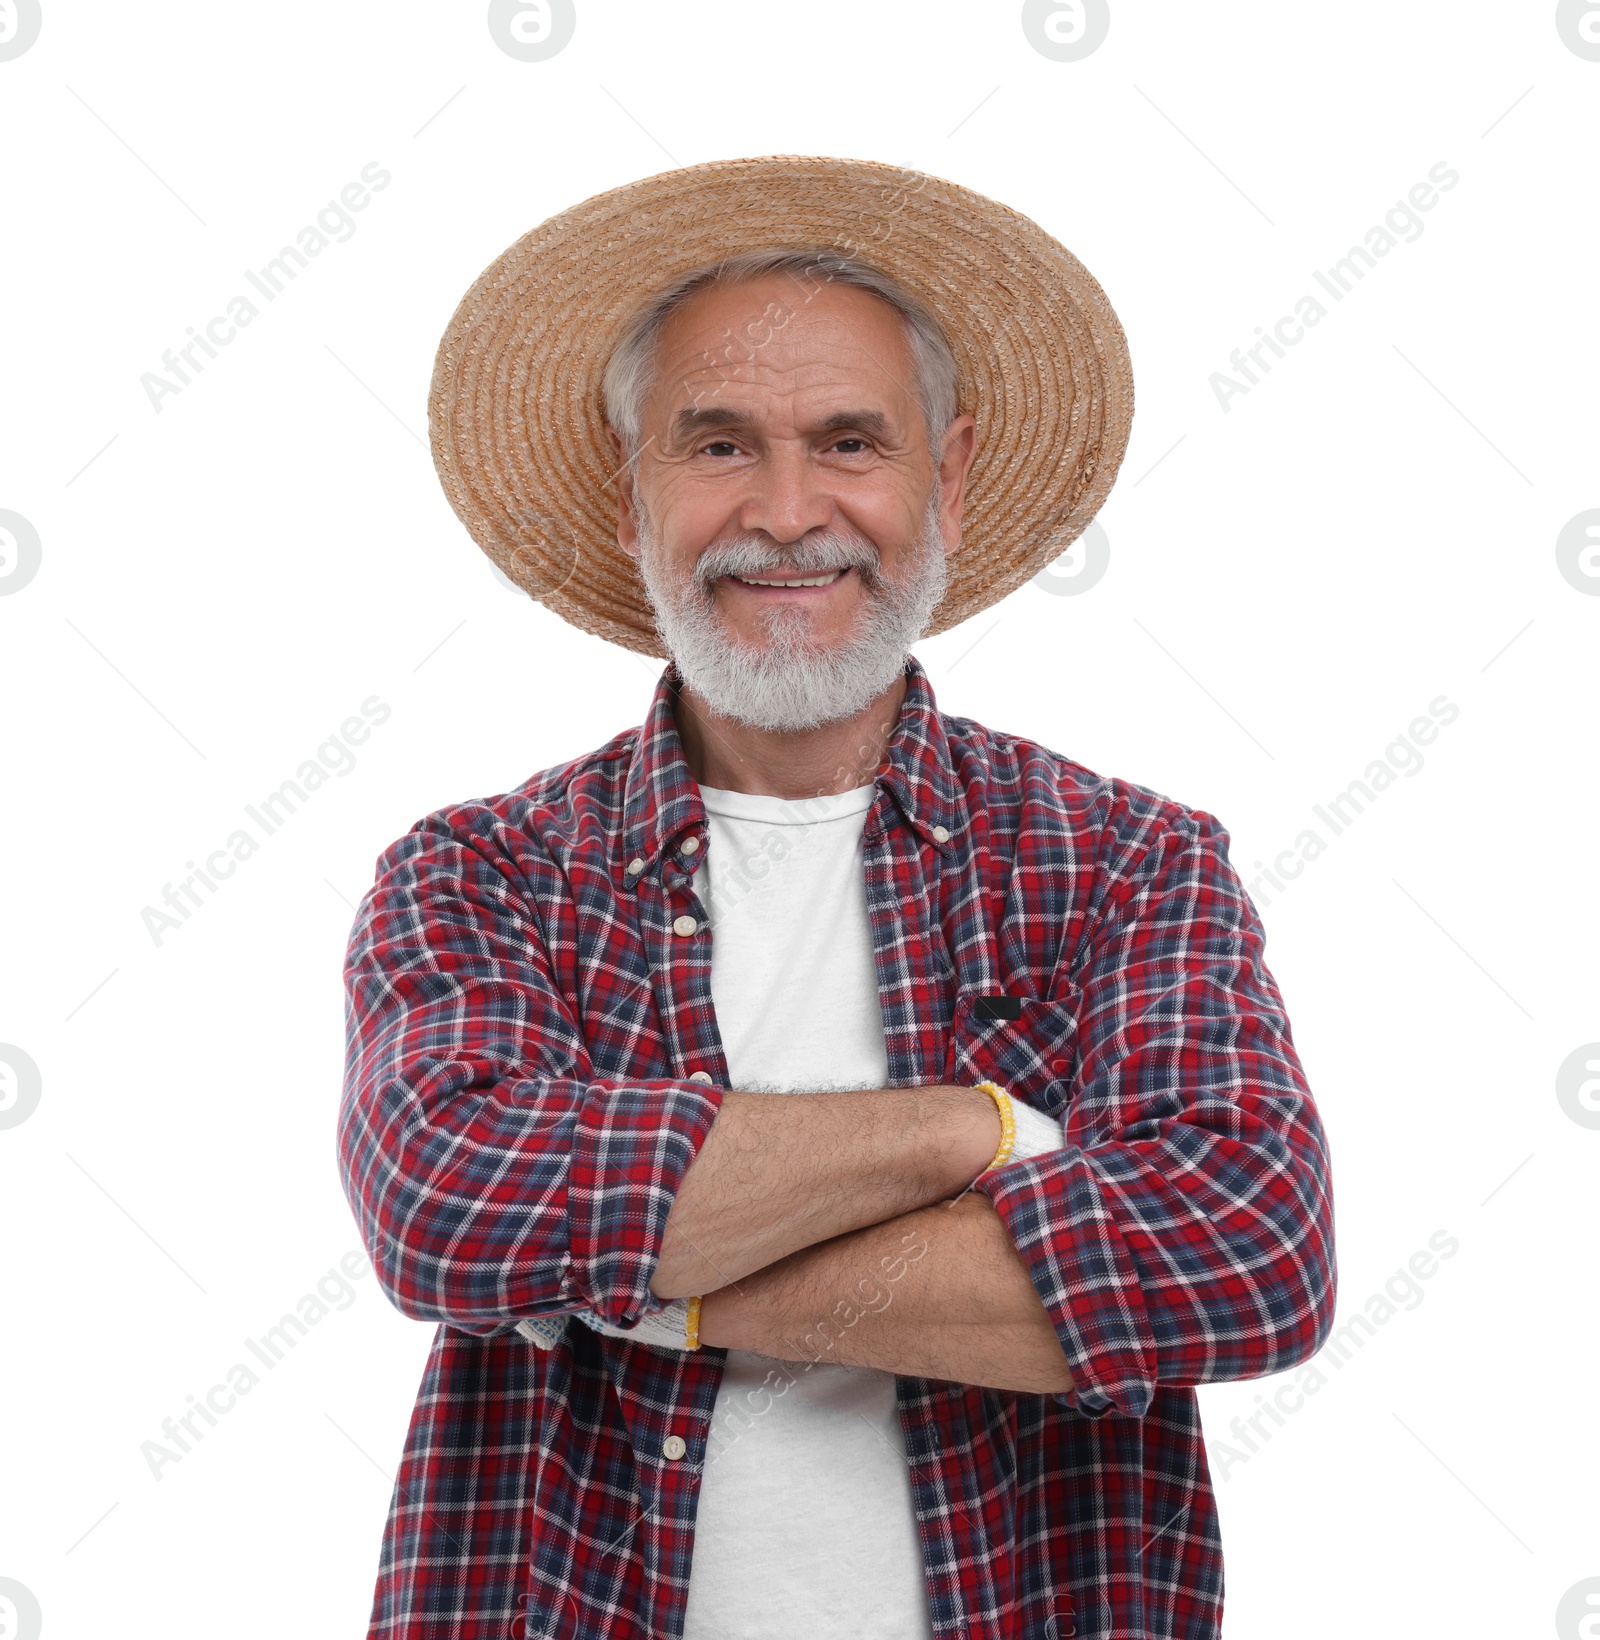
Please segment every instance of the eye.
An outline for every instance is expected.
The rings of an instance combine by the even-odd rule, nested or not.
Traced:
[[[831,448],[842,453],[850,454],[861,453],[870,448],[866,439],[856,435],[849,435],[835,441]]]
[[[733,442],[725,440],[717,440],[709,443],[701,447],[701,452],[716,457],[725,457],[737,453],[737,447]]]

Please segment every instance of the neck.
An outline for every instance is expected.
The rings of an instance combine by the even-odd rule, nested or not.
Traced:
[[[674,693],[674,714],[689,770],[699,785],[791,799],[833,795],[871,783],[882,765],[901,710],[907,679],[902,670],[891,685],[854,716],[802,731],[771,731],[719,715],[686,683]]]

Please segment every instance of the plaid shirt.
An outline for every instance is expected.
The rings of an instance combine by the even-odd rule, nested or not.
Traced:
[[[1222,1552],[1194,1385],[1277,1373],[1313,1356],[1332,1326],[1335,1278],[1328,1151],[1252,909],[1215,818],[938,708],[924,668],[908,655],[906,693],[864,829],[865,884],[892,1085],[996,1081],[1064,1122],[1066,1148],[981,1178],[1051,1317],[1075,1387],[1043,1395],[897,1377],[933,1624],[939,1636],[1210,1640],[1220,1631]],[[338,1137],[344,1184],[386,1294],[405,1315],[438,1323],[384,1534],[370,1635],[419,1640],[607,1640],[681,1635],[700,1481],[725,1350],[664,1351],[569,1324],[555,1349],[534,1348],[516,1323],[582,1311],[624,1327],[666,1306],[649,1291],[669,1210],[729,1082],[712,1001],[710,928],[694,882],[707,861],[705,812],[672,716],[677,669],[666,663],[644,724],[506,794],[434,812],[384,852],[356,917],[346,963],[347,1063]]]

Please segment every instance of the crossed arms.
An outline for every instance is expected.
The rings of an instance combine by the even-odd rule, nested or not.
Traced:
[[[652,1291],[663,1299],[702,1293],[700,1343],[748,1350],[785,1360],[825,1360],[1015,1391],[1064,1393],[1072,1380],[1050,1317],[989,1198],[966,1189],[994,1155],[1001,1127],[989,1095],[970,1087],[940,1086],[794,1097],[728,1092],[668,1214]]]
[[[1125,812],[1099,817],[1092,899],[1053,963],[1030,976],[1070,1064],[1061,1149],[983,1174],[999,1126],[981,1092],[931,1087],[787,1097],[726,1092],[685,1077],[596,1077],[600,1043],[617,1064],[651,1025],[649,968],[617,937],[581,928],[565,870],[479,804],[431,815],[386,851],[358,914],[346,960],[347,1056],[338,1134],[342,1180],[386,1293],[403,1313],[487,1337],[512,1332],[520,1320],[582,1312],[627,1329],[677,1296],[703,1293],[702,1340],[792,1359],[813,1357],[819,1324],[835,1318],[831,1360],[1053,1395],[1085,1414],[1144,1415],[1158,1388],[1262,1376],[1308,1360],[1331,1329],[1335,1295],[1331,1185],[1325,1139],[1262,948],[1261,926],[1226,856],[1227,835],[1209,815]],[[575,972],[574,952],[605,937],[593,968]],[[569,998],[587,989],[589,1040]],[[1030,1045],[1011,1044],[1028,1093]]]

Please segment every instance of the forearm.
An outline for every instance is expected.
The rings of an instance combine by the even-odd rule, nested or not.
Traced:
[[[1049,1315],[989,1198],[972,1192],[800,1251],[702,1300],[700,1343],[742,1349],[789,1361],[828,1361],[1025,1393],[1063,1393],[1073,1384]]]
[[[680,1185],[666,1223],[662,1251],[650,1288],[664,1299],[712,1292],[801,1250],[949,1198],[969,1185],[991,1159],[1001,1134],[998,1115],[988,1095],[971,1087],[929,1086],[916,1088],[791,1095],[725,1092],[715,1120]]]

